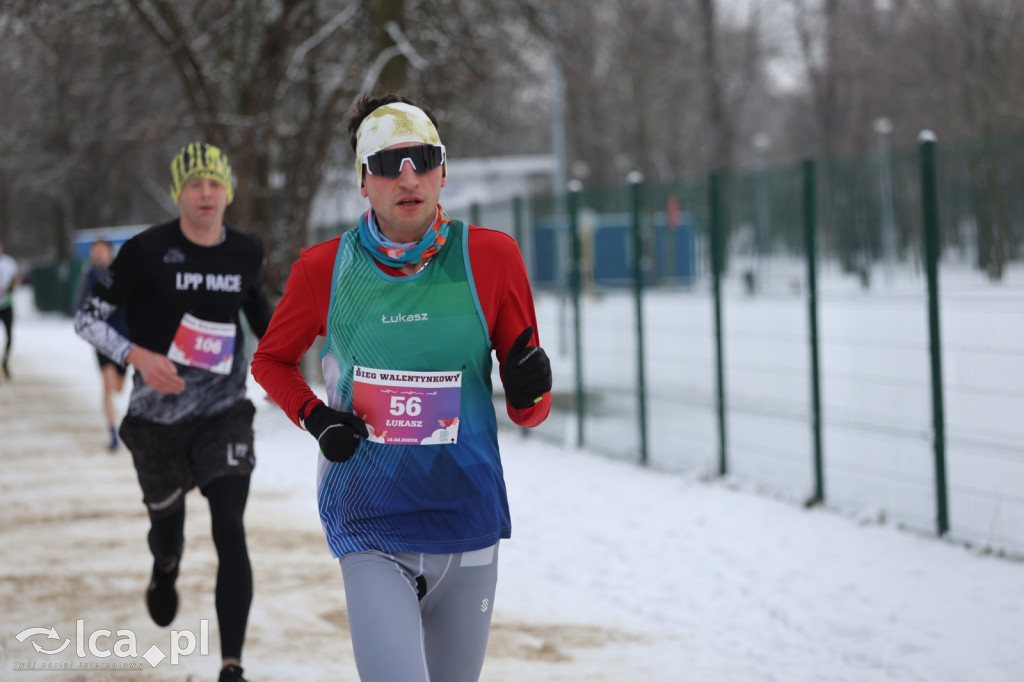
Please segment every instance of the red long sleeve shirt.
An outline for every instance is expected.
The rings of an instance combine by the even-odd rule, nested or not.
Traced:
[[[303,416],[307,415],[318,400],[300,372],[299,363],[318,336],[325,336],[335,260],[341,237],[337,237],[304,250],[293,266],[282,297],[250,363],[252,374],[269,395],[298,426],[300,408],[306,405]],[[529,345],[539,345],[535,308],[525,266],[515,241],[506,233],[477,226],[469,226],[468,243],[470,266],[480,304],[486,320],[492,347],[496,353],[502,378],[506,355],[516,337],[529,325],[535,332]],[[526,409],[517,409],[506,403],[507,414],[518,425],[529,427],[539,425],[550,413],[551,395],[549,391],[538,404]],[[377,263],[388,275],[401,276],[401,271]]]

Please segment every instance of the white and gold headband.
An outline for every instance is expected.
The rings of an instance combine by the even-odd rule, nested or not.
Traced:
[[[357,185],[362,186],[363,176],[362,159],[369,155],[396,144],[410,142],[419,142],[424,144],[441,145],[438,133],[434,125],[424,111],[413,105],[399,102],[382,105],[366,116],[356,131],[355,167],[357,174]]]

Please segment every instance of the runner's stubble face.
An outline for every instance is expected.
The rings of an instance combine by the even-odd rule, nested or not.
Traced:
[[[442,187],[446,185],[445,164],[421,176],[414,171],[411,163],[403,163],[399,177],[393,178],[372,175],[364,169],[364,175],[361,195],[368,198],[375,214],[378,226],[386,238],[402,243],[418,241],[433,222]],[[394,145],[388,149],[420,145],[419,141]]]

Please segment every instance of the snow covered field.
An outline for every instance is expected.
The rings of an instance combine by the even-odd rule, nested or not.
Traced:
[[[568,450],[511,431],[503,434],[502,445],[513,518],[513,539],[503,542],[492,638],[482,680],[529,682],[597,680],[801,682],[1005,682],[1024,679],[1024,563],[979,554],[949,542],[821,508],[807,510],[727,482],[702,483],[697,476],[653,472],[591,453]],[[70,319],[34,313],[29,290],[22,288],[17,300],[12,382],[0,382],[0,665],[2,680],[213,680],[219,664],[212,594],[215,563],[203,497],[191,493],[181,579],[182,608],[172,628],[200,636],[202,620],[210,619],[208,655],[196,651],[152,666],[140,656],[153,646],[170,656],[170,633],[149,623],[142,598],[151,563],[145,545],[146,520],[128,453],[106,454],[99,405],[100,382],[91,348],[73,334]],[[253,384],[258,462],[246,516],[256,592],[243,662],[249,680],[357,680],[348,636],[341,573],[322,540],[315,505],[315,447]],[[131,630],[137,638],[137,656],[97,656],[75,634],[79,619],[86,639],[98,630]],[[139,666],[132,672],[82,669],[112,661]],[[96,638],[96,650],[113,650],[119,634]],[[57,636],[36,633],[17,638],[29,628],[52,628]],[[71,670],[49,673],[38,670],[58,662]],[[66,638],[71,644],[57,655],[38,652],[58,648]]]
[[[818,277],[818,311],[821,425],[824,498],[829,506],[888,518],[925,533],[935,533],[938,516],[927,298],[924,275],[907,265],[892,274],[877,273],[870,288],[825,263]],[[944,262],[940,277],[940,313],[949,535],[974,546],[1024,555],[1024,266],[1009,267],[1001,282],[993,282],[968,264]],[[799,502],[815,494],[808,306],[803,262],[778,258],[754,264],[734,263],[734,272],[759,271],[758,291],[750,293],[738,275],[724,281],[722,311],[728,472]],[[717,474],[719,450],[712,295],[704,278],[689,288],[647,290],[643,297],[645,376],[649,463],[659,470]],[[635,300],[630,290],[610,288],[581,300],[583,381],[588,397],[583,443],[615,458],[639,460]],[[537,297],[541,339],[555,362],[557,389],[574,392],[573,310],[552,294]],[[540,429],[547,440],[575,445],[576,425],[571,411],[553,415]]]

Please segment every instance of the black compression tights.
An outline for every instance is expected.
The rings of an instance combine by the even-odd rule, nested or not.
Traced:
[[[247,551],[243,519],[250,481],[249,476],[227,476],[214,480],[202,489],[210,505],[212,534],[219,561],[215,599],[220,630],[222,659],[240,659],[252,594],[252,573]],[[151,521],[149,544],[157,563],[168,566],[176,557],[180,557],[183,544],[185,508],[183,503],[171,517]]]
[[[0,310],[0,322],[2,322],[6,335],[3,359],[6,363],[11,348],[12,342],[13,310],[12,306],[7,308]]]

